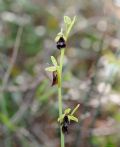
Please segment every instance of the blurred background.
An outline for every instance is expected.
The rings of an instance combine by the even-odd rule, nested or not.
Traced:
[[[63,16],[67,15],[71,17],[77,16],[77,20],[67,43],[67,48],[65,52],[65,56],[63,72],[63,109],[69,107],[73,109],[79,102],[80,107],[76,115],[79,119],[79,123],[71,123],[69,127],[69,134],[65,136],[66,147],[120,147],[120,0],[69,0],[0,0],[0,147],[60,147],[60,143],[59,124],[57,123],[58,113],[58,108],[57,87],[55,86],[51,87],[52,75],[44,70],[47,66],[51,65],[50,56],[53,55],[59,59],[60,52],[56,49],[56,45],[54,39],[63,24]]]

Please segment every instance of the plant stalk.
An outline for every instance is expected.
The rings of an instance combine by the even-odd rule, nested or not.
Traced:
[[[58,91],[58,95],[59,109],[59,118],[62,114],[62,70],[63,64],[64,54],[64,50],[66,49],[61,49],[60,62],[59,77],[58,75],[59,80]],[[64,135],[62,131],[62,127],[60,127],[61,143],[61,147],[64,147],[65,146],[64,139]]]

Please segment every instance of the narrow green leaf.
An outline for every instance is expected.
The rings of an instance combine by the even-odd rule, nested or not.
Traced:
[[[12,124],[7,116],[1,113],[0,114],[0,119],[4,125],[5,125],[11,130],[15,130],[16,126]]]
[[[71,18],[67,16],[64,16],[64,23],[68,25],[71,24]]]
[[[69,108],[65,109],[64,114],[69,114],[71,110],[72,109]]]
[[[77,118],[72,115],[68,115],[68,119],[73,121],[78,122],[78,118]]]
[[[54,56],[51,56],[51,60],[53,64],[53,65],[57,67],[57,62]]]
[[[56,71],[56,67],[54,66],[49,67],[45,68],[46,71],[50,71],[51,72]]]

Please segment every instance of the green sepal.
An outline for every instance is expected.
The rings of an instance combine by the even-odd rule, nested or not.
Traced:
[[[69,108],[65,109],[64,114],[69,114],[71,110],[72,109]]]
[[[70,32],[76,20],[76,16],[74,16],[73,20],[71,22],[67,27],[66,34],[66,38],[68,38]]]
[[[61,123],[62,121],[63,123],[63,119],[65,116],[65,114],[62,114],[58,119],[57,121]]]
[[[53,65],[57,67],[57,65],[58,65],[56,60],[54,56],[51,56],[51,60],[53,64]]]
[[[67,16],[64,16],[64,23],[68,25],[71,24],[71,18]]]
[[[56,71],[56,67],[54,66],[49,67],[45,68],[45,70],[51,72]]]
[[[68,118],[70,122],[71,120],[77,122],[78,122],[78,118],[77,118],[72,115],[68,115]]]

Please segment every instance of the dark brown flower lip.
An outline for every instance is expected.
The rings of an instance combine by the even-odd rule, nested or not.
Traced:
[[[57,71],[53,71],[53,75],[52,79],[53,77],[51,86],[53,86],[57,84],[58,84],[58,78]]]
[[[68,129],[70,122],[67,115],[65,115],[63,119],[63,122],[61,123],[62,127],[62,131],[64,134],[68,134]]]
[[[64,134],[68,134],[68,126],[63,125],[62,127],[62,131]]]
[[[56,46],[58,50],[59,48],[59,50],[66,47],[66,42],[64,38],[62,37],[60,37],[59,40],[58,39]]]

